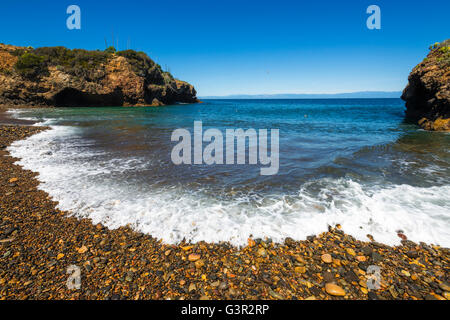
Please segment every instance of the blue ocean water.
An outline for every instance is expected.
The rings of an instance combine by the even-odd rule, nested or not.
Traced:
[[[400,229],[412,240],[430,242],[448,246],[450,242],[450,135],[443,133],[424,132],[415,125],[404,122],[404,102],[399,99],[320,99],[314,100],[207,100],[201,104],[137,108],[76,108],[16,110],[14,114],[18,118],[32,119],[53,129],[14,144],[10,149],[13,154],[22,158],[21,165],[40,173],[41,187],[57,200],[61,208],[81,217],[89,217],[112,228],[127,224],[171,243],[184,239],[192,241],[230,241],[237,245],[244,244],[249,236],[266,237],[281,241],[286,237],[300,239],[326,230],[328,225],[339,223],[349,233],[364,240],[369,233],[379,241],[394,244],[400,242],[397,233]],[[171,160],[171,152],[176,143],[170,140],[174,129],[184,128],[193,132],[194,121],[202,121],[204,131],[210,128],[218,129],[225,135],[225,129],[279,129],[280,156],[278,174],[269,176],[260,176],[261,165],[174,165]]]

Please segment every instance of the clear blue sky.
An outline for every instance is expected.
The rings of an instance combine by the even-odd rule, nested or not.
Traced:
[[[329,93],[374,90],[393,91],[402,90],[406,84],[409,72],[427,53],[430,44],[450,37],[450,0],[408,1],[404,0],[314,1],[217,0],[165,1],[160,0],[128,1],[74,0],[69,1],[25,0],[21,1],[3,1],[0,5],[0,42],[34,47],[62,45],[71,48],[104,49],[105,37],[111,44],[112,32],[119,41],[119,49],[125,49],[129,38],[133,49],[144,51],[163,67],[168,66],[175,77],[194,83],[199,95],[256,94],[265,93]],[[72,4],[80,5],[82,15],[82,29],[69,31],[66,27],[66,8]],[[366,25],[366,9],[371,3],[381,7],[382,30],[367,30]]]

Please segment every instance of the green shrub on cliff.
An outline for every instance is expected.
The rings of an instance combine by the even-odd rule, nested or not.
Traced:
[[[46,66],[44,57],[37,55],[33,53],[26,52],[19,57],[17,62],[15,66],[16,71],[21,75],[28,78],[33,78],[41,76],[48,73],[48,70]]]
[[[71,73],[76,68],[81,68],[92,69],[98,66],[103,63],[106,63],[111,54],[106,52],[98,51],[90,51],[82,49],[75,49],[71,50],[64,47],[43,47],[35,50],[36,54],[44,58],[48,66],[59,66],[63,67],[66,72]]]
[[[55,67],[60,70],[71,75],[93,81],[101,80],[105,73],[104,66],[114,55],[125,57],[128,61],[137,75],[144,77],[152,84],[163,84],[173,81],[173,77],[170,73],[162,71],[161,66],[156,63],[143,52],[137,52],[133,50],[127,50],[116,52],[114,47],[110,47],[103,51],[98,50],[92,51],[81,49],[69,49],[61,47],[53,47],[29,48],[17,50],[14,54],[18,56],[18,61],[15,66],[16,71],[24,77],[32,79],[39,78],[49,74],[49,67]]]
[[[115,47],[111,46],[104,50],[105,54],[106,53],[112,54],[116,52],[116,51]]]
[[[48,74],[48,67],[52,66],[72,75],[80,77],[91,78],[96,76],[95,71],[99,69],[100,65],[106,63],[113,53],[98,51],[90,51],[82,49],[75,49],[71,50],[64,47],[42,47],[40,48],[23,50],[19,51],[20,55],[15,66],[18,73],[24,77],[31,78],[41,77]],[[102,77],[100,72],[97,76]]]
[[[436,42],[428,48],[432,51],[431,52],[428,59],[428,57],[423,60],[423,64],[428,62],[429,61],[433,61],[437,62],[440,67],[443,67],[450,66],[450,39],[440,42]]]
[[[133,67],[139,70],[143,70],[144,69],[146,70],[155,66],[156,64],[153,60],[148,57],[144,52],[137,52],[133,50],[123,50],[125,51],[120,51],[116,53],[117,55],[125,57]]]
[[[450,65],[450,41],[448,40],[447,40],[443,43],[442,43],[438,50],[438,51],[439,57],[438,55],[437,61],[442,65],[446,66]]]
[[[444,54],[450,51],[450,47],[446,46],[442,47],[439,49],[439,52],[444,53]]]

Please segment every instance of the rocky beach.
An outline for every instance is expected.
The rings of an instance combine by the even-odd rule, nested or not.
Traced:
[[[215,244],[203,242],[169,245],[149,235],[136,232],[127,226],[111,230],[100,224],[93,225],[90,219],[80,219],[57,209],[56,204],[47,193],[38,189],[37,173],[22,169],[10,155],[6,148],[14,141],[25,138],[49,128],[30,126],[25,123],[14,123],[3,117],[0,133],[0,299],[104,299],[111,300],[134,299],[295,299],[320,300],[325,299],[368,300],[445,300],[450,298],[449,274],[450,250],[435,245],[411,242],[401,232],[402,246],[386,246],[367,234],[367,241],[360,241],[345,233],[339,225],[329,227],[329,231],[300,242],[287,238],[284,243],[275,243],[268,239],[248,239],[247,246],[240,248],[225,242]],[[79,290],[71,290],[67,288],[68,266],[78,266],[81,271],[81,286]],[[380,267],[379,289],[370,289],[368,281],[371,265]]]

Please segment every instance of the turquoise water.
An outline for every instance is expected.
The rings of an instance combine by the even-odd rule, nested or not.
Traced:
[[[250,235],[282,241],[287,236],[299,239],[326,230],[328,224],[340,223],[346,231],[364,240],[368,232],[380,241],[392,244],[399,242],[397,231],[402,230],[410,239],[450,245],[449,134],[424,132],[416,126],[404,122],[404,103],[399,99],[331,99],[327,100],[207,100],[204,104],[170,106],[158,108],[80,108],[17,110],[16,117],[36,120],[54,129],[15,144],[10,150],[21,157],[23,165],[40,173],[41,187],[59,201],[61,208],[81,217],[88,217],[114,228],[129,223],[137,229],[173,243],[183,240],[230,241],[237,245],[245,243]],[[194,121],[202,121],[204,131],[214,127],[225,134],[225,129],[279,129],[280,160],[278,174],[270,176],[260,176],[261,165],[174,165],[171,160],[171,152],[176,143],[170,140],[174,129],[183,128],[193,132]]]

